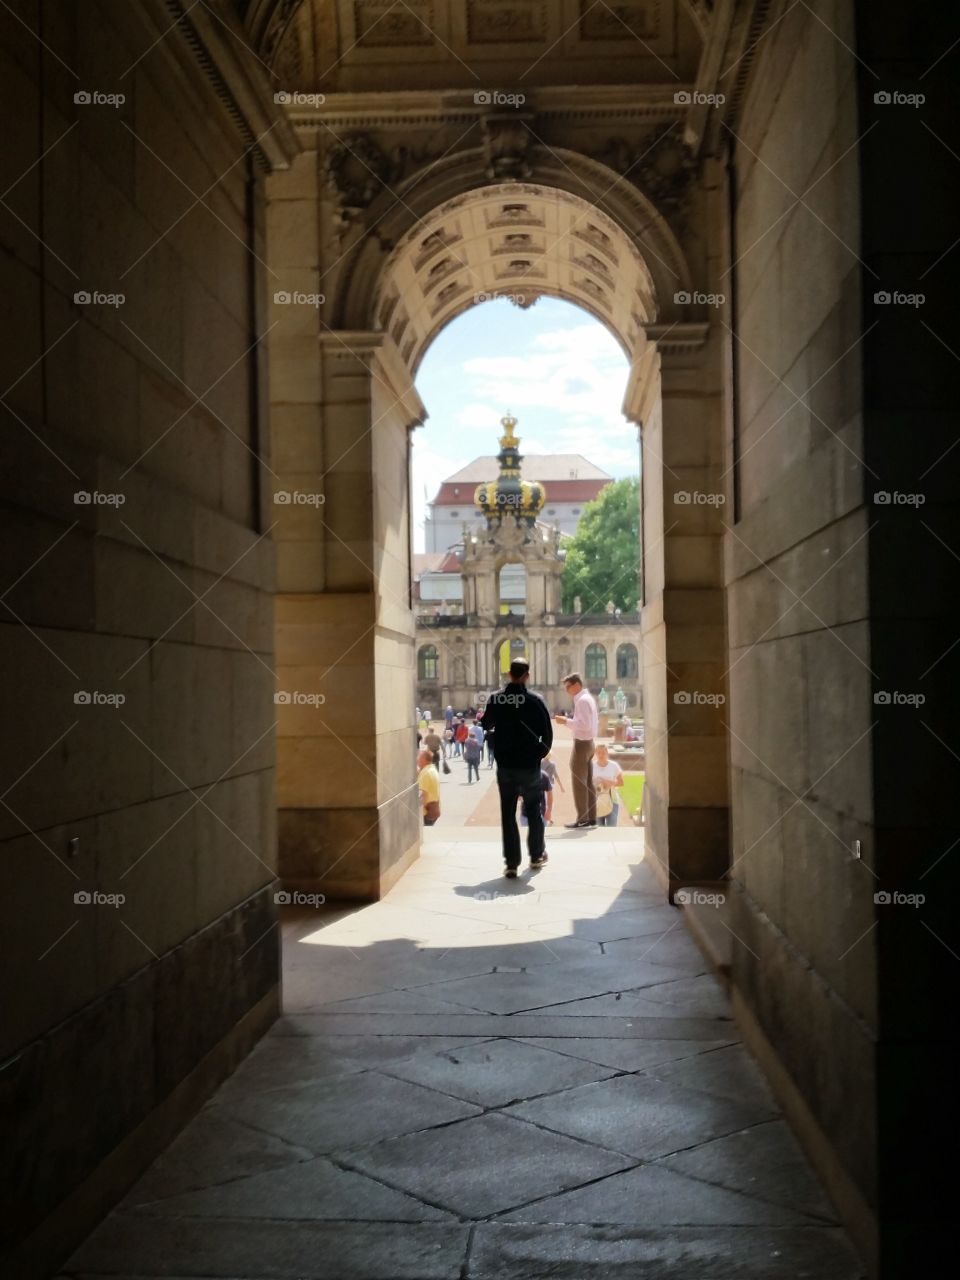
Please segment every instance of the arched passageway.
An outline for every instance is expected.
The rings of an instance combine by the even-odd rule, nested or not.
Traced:
[[[408,434],[426,414],[412,382],[432,337],[466,308],[499,296],[525,308],[545,295],[576,302],[610,329],[631,362],[623,412],[640,428],[644,498],[644,705],[647,718],[648,838],[670,893],[688,883],[720,880],[728,863],[726,736],[721,717],[672,705],[667,689],[684,688],[691,670],[716,708],[724,703],[725,638],[713,624],[720,581],[720,507],[686,509],[670,502],[685,469],[696,466],[701,486],[720,489],[720,335],[710,337],[689,294],[693,270],[664,216],[640,193],[587,155],[545,152],[535,181],[490,181],[489,158],[482,149],[453,152],[401,184],[396,202],[386,193],[372,232],[354,234],[331,271],[324,323],[317,331],[321,362],[314,403],[321,439],[329,439],[318,460],[325,499],[314,542],[306,546],[297,513],[278,512],[276,532],[280,582],[277,660],[281,673],[289,664],[318,685],[338,656],[320,649],[311,668],[300,660],[302,625],[351,638],[347,664],[374,670],[374,684],[398,690],[404,666],[414,673],[409,590]],[[397,748],[409,732],[400,697],[375,697],[362,709],[350,705],[352,682],[335,680],[323,718],[280,713],[280,869],[286,882],[301,889],[364,897],[386,890],[415,856],[420,841],[409,762]],[[344,809],[340,789],[317,763],[341,741],[364,763],[353,811]],[[345,606],[355,616],[354,632],[332,632],[325,624]],[[284,378],[288,338],[281,326],[274,337],[275,366]],[[276,217],[302,218],[304,201],[276,202]],[[662,605],[683,588],[684,614],[671,620]],[[506,130],[497,151],[499,166],[508,172],[512,134]],[[336,558],[335,583],[313,592],[306,587],[327,582],[324,556]],[[275,418],[276,448],[286,453],[282,412]],[[367,504],[356,501],[361,488],[373,495]]]

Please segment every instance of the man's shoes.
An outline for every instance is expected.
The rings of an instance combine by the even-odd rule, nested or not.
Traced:
[[[545,851],[539,858],[530,860],[530,870],[539,870],[549,861],[548,856]]]
[[[505,878],[512,879],[517,878],[518,870],[516,867],[512,867],[506,866],[504,872]]]
[[[583,828],[594,827],[597,825],[596,821],[586,820],[579,820],[572,823],[565,824],[567,829],[579,829]]]

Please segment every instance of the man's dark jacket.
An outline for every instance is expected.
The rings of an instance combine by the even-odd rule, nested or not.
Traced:
[[[527,769],[537,767],[550,750],[553,742],[553,728],[549,712],[543,700],[520,683],[510,682],[500,691],[491,695],[486,704],[481,722],[486,733],[493,733],[493,746],[496,763],[499,767]]]

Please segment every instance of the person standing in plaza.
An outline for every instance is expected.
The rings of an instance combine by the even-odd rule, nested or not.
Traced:
[[[580,673],[572,673],[563,680],[564,687],[574,700],[574,708],[572,716],[561,714],[556,717],[559,723],[569,724],[573,738],[573,749],[571,757],[571,772],[572,790],[577,816],[574,822],[566,824],[570,829],[596,826],[596,795],[592,774],[592,764],[599,725],[598,709],[594,697],[584,685]]]
[[[597,806],[597,819],[600,826],[617,826],[621,799],[619,788],[623,785],[623,774],[619,764],[611,758],[606,744],[597,744],[595,758],[592,770],[594,783],[598,793]]]
[[[426,746],[418,753],[418,787],[422,818],[425,826],[434,826],[440,815],[440,788],[439,777],[432,753]]]
[[[483,728],[492,737],[500,798],[504,872],[507,878],[516,878],[521,859],[520,833],[517,824],[517,800],[522,797],[529,824],[527,842],[531,869],[539,870],[548,861],[544,845],[544,825],[541,804],[541,762],[552,746],[553,730],[548,710],[541,698],[525,688],[529,677],[529,663],[518,658],[510,664],[508,684],[488,699],[483,715]]]

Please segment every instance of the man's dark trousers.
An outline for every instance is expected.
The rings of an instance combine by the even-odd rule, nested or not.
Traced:
[[[516,813],[518,797],[522,797],[528,821],[527,849],[532,862],[543,856],[545,841],[545,831],[541,805],[541,795],[540,768],[539,764],[532,767],[522,768],[498,766],[497,779],[500,794],[503,849],[506,867],[517,869],[521,861],[521,845]]]

